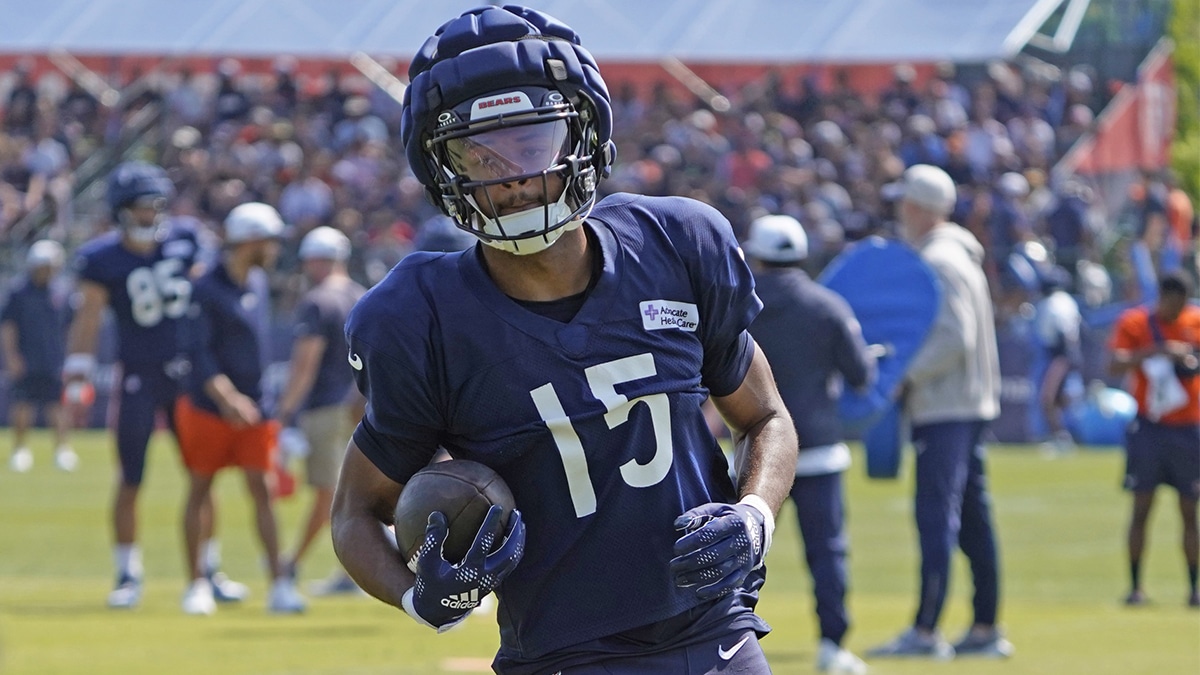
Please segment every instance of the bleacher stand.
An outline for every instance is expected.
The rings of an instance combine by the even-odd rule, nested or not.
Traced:
[[[808,271],[814,274],[848,244],[867,235],[893,230],[888,186],[912,163],[932,163],[945,169],[958,184],[960,199],[953,216],[987,245],[998,320],[1005,321],[1032,300],[1006,270],[1008,253],[1022,242],[1037,241],[1071,271],[1108,272],[1111,296],[1084,298],[1084,305],[1135,296],[1137,283],[1129,258],[1148,245],[1157,262],[1156,227],[1161,179],[1149,176],[1141,201],[1132,199],[1130,232],[1120,231],[1118,219],[1099,210],[1084,179],[1050,181],[1052,167],[1068,146],[1092,126],[1096,115],[1093,79],[1088,70],[995,61],[968,80],[951,64],[939,64],[923,82],[907,64],[896,65],[890,85],[876,97],[853,91],[845,72],[835,72],[829,86],[810,76],[790,91],[777,76],[724,93],[732,107],[720,113],[663,85],[644,92],[617,82],[614,86],[615,141],[622,150],[605,190],[694,196],[721,209],[741,235],[753,218],[766,213],[790,215],[804,223],[812,248]],[[304,234],[322,224],[340,229],[356,244],[350,274],[369,287],[411,249],[422,225],[437,214],[408,170],[399,140],[395,103],[374,86],[356,87],[337,70],[304,84],[296,78],[296,59],[281,57],[266,72],[252,73],[232,59],[221,59],[209,73],[166,64],[161,72],[131,74],[116,105],[101,105],[93,93],[50,69],[35,80],[28,61],[0,80],[0,101],[4,102],[0,144],[0,273],[8,274],[29,242],[46,235],[76,245],[107,225],[88,188],[106,168],[122,157],[137,156],[163,164],[177,185],[176,215],[215,225],[240,202],[261,201],[277,206],[290,226],[274,288],[280,313],[288,313],[302,286],[294,252]]]

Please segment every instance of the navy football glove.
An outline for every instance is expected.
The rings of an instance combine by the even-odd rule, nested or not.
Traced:
[[[670,571],[678,587],[693,588],[698,598],[706,600],[722,596],[742,585],[749,573],[762,565],[769,546],[774,525],[773,513],[761,498],[751,495],[736,504],[708,503],[687,511],[675,520],[674,527],[684,533],[674,544],[675,558],[670,561]]]
[[[415,585],[404,594],[402,603],[404,610],[420,623],[443,632],[458,624],[516,568],[524,553],[525,529],[519,510],[512,511],[504,541],[495,551],[489,554],[499,534],[502,506],[492,505],[476,537],[461,563],[453,565],[443,558],[442,547],[449,532],[445,515],[436,511],[430,514],[423,542],[411,566],[416,576]]]

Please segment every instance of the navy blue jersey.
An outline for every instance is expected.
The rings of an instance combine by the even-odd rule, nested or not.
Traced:
[[[699,604],[692,590],[676,588],[667,571],[676,538],[674,518],[703,503],[735,500],[726,461],[700,410],[708,394],[729,395],[742,383],[754,353],[746,328],[762,307],[729,225],[713,208],[689,199],[637,197],[618,193],[598,203],[587,222],[604,257],[599,278],[576,315],[566,324],[531,312],[498,290],[484,269],[479,251],[411,254],[357,304],[347,324],[351,364],[369,407],[354,436],[359,449],[389,478],[403,484],[443,446],[455,457],[487,463],[508,482],[527,525],[526,554],[500,589],[501,658],[525,660],[680,614]],[[759,577],[747,581],[746,604],[752,607]]]
[[[185,390],[196,407],[219,414],[219,408],[204,391],[204,384],[218,373],[226,375],[238,391],[262,404],[262,377],[267,361],[266,352],[269,312],[268,279],[260,268],[252,268],[243,287],[231,279],[224,264],[219,264],[195,281],[192,310],[188,313],[185,334],[188,357],[192,365]]]
[[[345,334],[345,324],[351,308],[366,291],[361,285],[343,276],[329,278],[306,293],[296,310],[295,337],[315,336],[324,338],[326,345],[321,357],[313,384],[303,406],[305,410],[344,403],[353,384],[353,372],[346,362],[347,346]]]
[[[25,279],[10,295],[0,315],[0,323],[13,323],[17,336],[18,350],[24,362],[27,373],[58,376],[64,360],[66,329],[70,319],[70,310],[65,298],[49,286],[40,286]]]
[[[149,254],[142,256],[126,248],[121,241],[121,233],[116,231],[97,237],[80,248],[74,265],[80,279],[97,283],[108,291],[110,307],[114,315],[118,333],[118,357],[121,362],[141,366],[167,363],[179,355],[180,347],[177,331],[179,321],[186,313],[191,300],[192,285],[188,275],[200,252],[196,229],[177,223],[166,226],[164,238]]]

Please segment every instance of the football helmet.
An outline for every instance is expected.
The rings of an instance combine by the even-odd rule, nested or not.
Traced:
[[[565,230],[578,227],[595,203],[599,181],[608,174],[615,155],[609,94],[596,64],[572,29],[546,14],[518,6],[486,7],[470,11],[442,25],[413,58],[403,104],[401,136],[412,171],[426,188],[429,199],[462,228],[491,246],[516,254],[536,253],[550,246]],[[506,201],[494,201],[494,186],[519,186],[504,193]]]
[[[138,161],[120,163],[109,176],[107,188],[107,200],[113,220],[122,228],[131,240],[141,243],[149,243],[156,240],[162,225],[167,202],[174,195],[174,186],[163,169],[156,165]],[[129,213],[129,208],[142,205],[153,207],[155,212],[152,221],[142,221],[135,218]]]

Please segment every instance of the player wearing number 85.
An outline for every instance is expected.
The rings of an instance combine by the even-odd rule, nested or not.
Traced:
[[[757,638],[770,629],[754,612],[776,511],[789,492],[797,453],[796,435],[765,359],[746,329],[761,307],[729,223],[715,210],[694,200],[618,194],[597,201],[597,187],[614,159],[610,98],[595,63],[571,28],[540,12],[507,5],[476,9],[443,25],[413,59],[400,129],[410,165],[437,205],[480,242],[464,252],[411,254],[359,301],[346,324],[351,364],[368,404],[344,461],[333,508],[333,543],[342,563],[364,590],[439,631],[458,622],[490,591],[498,591],[501,645],[492,666],[497,673],[594,672],[651,673],[770,672]],[[490,516],[461,564],[448,564],[441,554],[447,519],[433,515],[412,569],[382,529],[406,483],[439,449],[492,467],[509,485],[517,506],[504,529]],[[736,443],[736,484],[700,408],[710,396],[733,429]],[[656,320],[665,307],[674,312],[671,323]]]
[[[100,235],[79,248],[73,265],[78,277],[78,308],[68,333],[67,354],[62,373],[69,389],[88,382],[94,374],[98,341],[105,308],[111,309],[116,325],[120,376],[115,394],[120,401],[115,430],[120,472],[112,513],[117,584],[107,599],[111,608],[133,608],[140,601],[142,566],[137,540],[136,502],[143,476],[148,442],[161,413],[174,433],[173,410],[181,376],[187,370],[177,330],[190,304],[192,283],[203,256],[197,232],[188,225],[168,219],[165,207],[175,190],[161,167],[141,162],[129,162],[118,165],[108,178],[107,197],[116,230]],[[235,600],[245,594],[245,587],[226,580],[213,571],[226,599]],[[205,541],[211,537],[212,512],[210,503],[205,508]],[[209,543],[210,569],[215,568],[215,545]]]

